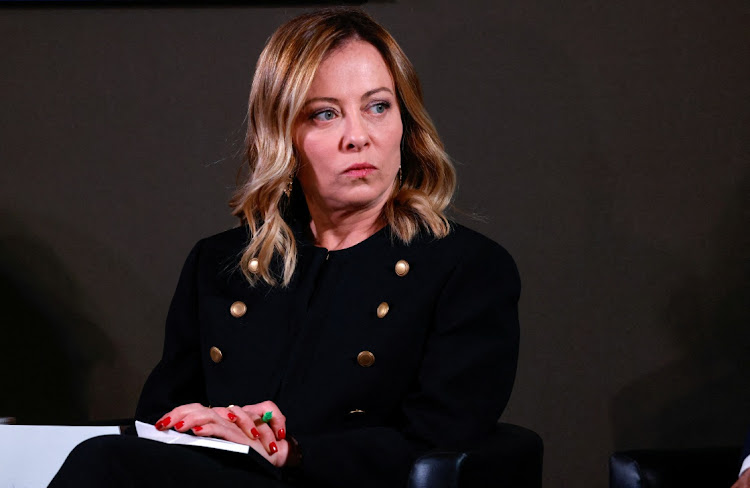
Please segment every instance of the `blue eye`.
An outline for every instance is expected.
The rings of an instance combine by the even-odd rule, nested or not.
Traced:
[[[390,106],[390,104],[386,102],[378,102],[370,107],[370,111],[375,114],[382,114],[386,112],[386,111]]]
[[[329,121],[336,117],[334,111],[330,110],[322,110],[322,111],[315,113],[312,118],[319,121]]]

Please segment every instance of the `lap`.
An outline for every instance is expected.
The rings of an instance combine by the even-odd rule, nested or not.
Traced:
[[[256,468],[255,461],[246,455],[210,449],[166,444],[132,436],[101,436],[84,441],[72,451],[50,485],[51,488],[102,486],[123,487],[176,487],[195,486],[265,488],[283,488],[289,486]]]

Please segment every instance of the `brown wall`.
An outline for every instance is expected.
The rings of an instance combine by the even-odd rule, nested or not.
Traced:
[[[617,448],[739,444],[750,419],[749,215],[750,203],[750,20],[745,1],[572,2],[442,2],[401,1],[366,6],[398,38],[421,74],[429,109],[460,171],[459,207],[486,216],[486,222],[458,218],[504,244],[517,259],[523,278],[521,356],[517,384],[504,419],[536,429],[546,441],[546,485],[606,487],[608,455]],[[246,99],[255,59],[273,28],[300,8],[0,8],[0,302],[3,343],[0,413],[34,423],[131,416],[141,383],[160,354],[164,316],[182,261],[196,239],[234,225],[226,205],[238,162]]]

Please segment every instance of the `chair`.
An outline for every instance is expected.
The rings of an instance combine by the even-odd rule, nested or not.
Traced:
[[[736,481],[739,471],[740,447],[719,447],[713,448],[679,449],[666,449],[660,450],[652,449],[623,451],[614,453],[609,459],[610,479],[609,488],[695,488],[718,487],[728,488]]]
[[[526,428],[506,423],[499,423],[496,430],[490,438],[473,450],[464,452],[435,451],[418,458],[410,473],[408,488],[473,488],[494,486],[500,488],[542,488],[543,441],[538,434]]]

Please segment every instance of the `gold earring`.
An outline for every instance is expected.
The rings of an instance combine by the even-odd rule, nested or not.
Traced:
[[[285,194],[287,198],[289,198],[292,192],[293,186],[293,179],[294,177],[292,173],[290,173],[288,178],[288,182],[286,187],[284,190],[284,194]]]

